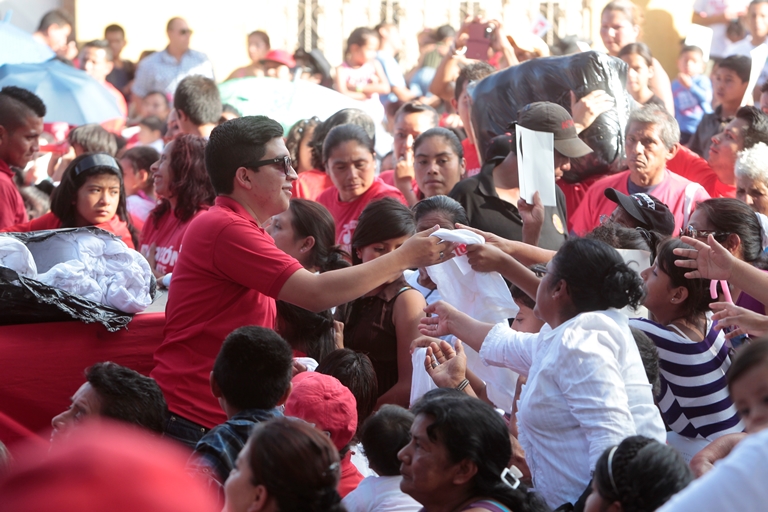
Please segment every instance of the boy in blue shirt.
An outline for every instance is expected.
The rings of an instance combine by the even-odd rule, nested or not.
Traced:
[[[672,88],[675,111],[675,117],[680,127],[682,144],[687,144],[694,133],[704,114],[713,112],[711,105],[712,97],[712,86],[709,78],[702,74],[704,66],[702,50],[695,46],[684,46],[677,61],[678,75],[676,79],[672,81]]]

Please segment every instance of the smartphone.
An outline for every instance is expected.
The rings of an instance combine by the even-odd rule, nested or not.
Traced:
[[[469,26],[467,32],[469,37],[466,46],[466,51],[465,56],[470,59],[485,61],[488,59],[488,50],[491,44],[490,35],[493,30],[490,24],[473,22]]]

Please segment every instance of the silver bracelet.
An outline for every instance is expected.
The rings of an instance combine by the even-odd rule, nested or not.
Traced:
[[[465,378],[456,388],[459,391],[464,391],[465,388],[470,384],[468,379]]]

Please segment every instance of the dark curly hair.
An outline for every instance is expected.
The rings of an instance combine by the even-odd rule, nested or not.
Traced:
[[[601,241],[583,238],[575,238],[567,241],[562,245],[552,260],[554,267],[552,273],[555,280],[564,280],[567,284],[569,295],[578,313],[605,310],[609,308],[620,309],[628,305],[634,308],[638,306],[643,298],[643,282],[639,275],[627,265],[617,251]]]
[[[341,499],[336,489],[340,478],[340,463],[339,454],[329,437],[304,421],[285,418],[277,418],[258,424],[254,429],[249,440],[248,462],[252,473],[251,483],[255,486],[264,484],[269,495],[275,499],[279,510],[284,511],[328,512],[342,512],[346,510],[341,503]]]
[[[179,136],[172,141],[169,166],[171,175],[170,192],[176,197],[177,203],[173,212],[176,217],[183,222],[189,221],[203,206],[209,206],[213,204],[216,195],[205,167],[204,158],[206,142],[204,138],[194,135],[185,134]],[[171,209],[171,202],[164,197],[151,213],[153,219],[157,222]]]
[[[616,447],[609,448],[601,455],[596,464],[593,479],[597,491],[603,499],[611,502],[620,501],[623,512],[651,512],[657,510],[675,494],[682,490],[694,479],[691,471],[677,452],[669,446],[644,436],[633,436],[627,438]]]

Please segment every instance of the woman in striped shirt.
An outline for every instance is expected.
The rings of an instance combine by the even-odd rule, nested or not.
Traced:
[[[644,305],[653,315],[655,321],[641,319],[631,320],[630,325],[643,331],[655,342],[659,352],[661,380],[661,394],[656,398],[665,421],[672,431],[668,433],[668,443],[675,447],[687,461],[711,441],[723,435],[743,431],[743,426],[729,397],[725,375],[730,365],[729,348],[722,331],[715,329],[716,322],[711,321],[709,279],[685,279],[685,269],[675,265],[675,260],[682,258],[673,254],[675,248],[690,248],[678,239],[669,239],[660,244],[654,265],[642,272],[646,294]]]

